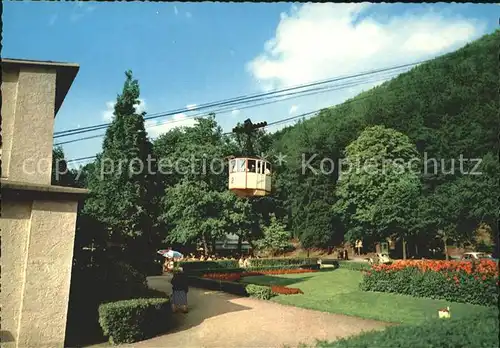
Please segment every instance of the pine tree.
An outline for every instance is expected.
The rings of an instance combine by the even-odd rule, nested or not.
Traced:
[[[98,155],[93,171],[89,176],[88,182],[90,191],[90,196],[85,204],[85,212],[92,216],[105,225],[108,231],[108,241],[121,244],[124,248],[122,256],[139,270],[146,271],[144,262],[152,261],[157,241],[155,228],[157,219],[155,194],[156,190],[156,169],[154,161],[150,160],[152,153],[152,145],[147,137],[144,125],[144,113],[138,114],[136,108],[140,102],[139,98],[140,92],[138,81],[133,79],[131,71],[126,71],[126,79],[122,93],[118,95],[114,110],[114,118],[106,133],[103,145],[103,152]]]

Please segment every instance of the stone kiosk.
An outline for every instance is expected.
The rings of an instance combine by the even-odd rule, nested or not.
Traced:
[[[87,190],[55,186],[51,186],[51,178],[54,119],[79,69],[76,64],[9,59],[2,59],[2,89],[1,202],[0,228],[1,232],[1,331],[2,347],[63,347],[67,314],[78,201],[85,197]]]

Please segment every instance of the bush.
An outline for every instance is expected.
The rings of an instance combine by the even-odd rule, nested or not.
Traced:
[[[358,271],[368,270],[371,269],[371,265],[368,263],[363,262],[347,261],[339,260],[338,263],[338,267],[345,269],[351,270]]]
[[[360,285],[360,289],[368,291],[391,292],[419,297],[423,297],[490,306],[496,305],[498,301],[498,273],[495,262],[486,260],[479,263],[448,261],[401,261],[389,266],[383,265],[373,266],[371,270],[366,272]]]
[[[327,265],[333,265],[338,268],[339,266],[339,262],[338,260],[330,259],[322,259],[322,264]]]
[[[395,326],[389,327],[383,331],[366,333],[352,338],[342,339],[331,343],[323,342],[318,343],[318,347],[324,348],[328,347],[335,348],[369,348],[373,347],[396,348],[419,347],[461,348],[478,347],[487,348],[499,346],[499,332],[498,311],[489,311],[464,319],[435,319],[418,326]]]
[[[230,268],[234,269],[239,267],[238,261],[234,260],[219,260],[215,261],[183,261],[175,263],[175,267],[182,267],[184,272],[197,271],[208,269],[223,269]]]
[[[98,265],[89,266],[73,267],[72,272],[66,330],[66,341],[65,346],[78,346],[89,343],[89,345],[102,338],[99,323],[99,315],[98,311],[99,305],[103,303],[141,297],[166,297],[165,293],[159,293],[149,289],[146,284],[146,277],[132,267],[122,262],[117,262],[104,256]]]
[[[250,267],[258,267],[281,266],[291,266],[308,265],[317,264],[318,258],[270,258],[260,259],[250,259]]]
[[[270,287],[252,284],[248,284],[246,287],[246,290],[250,297],[258,298],[259,299],[264,300],[268,300],[273,297],[273,293]]]
[[[167,329],[171,320],[171,307],[168,299],[155,298],[153,299],[137,299],[106,303],[99,306],[99,322],[103,331],[104,335],[109,337],[109,343],[114,344],[131,343],[150,338],[163,332]]]
[[[240,268],[211,268],[191,270],[185,273],[194,276],[203,276],[204,274],[229,273],[236,273],[249,272],[260,271],[283,270],[291,270],[304,269],[319,270],[320,266],[317,264],[304,264],[302,265],[293,265],[271,266],[254,267]]]

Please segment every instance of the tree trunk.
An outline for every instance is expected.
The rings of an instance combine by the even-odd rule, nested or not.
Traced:
[[[403,256],[403,260],[406,260],[407,258],[406,246],[406,242],[403,236],[402,240]]]
[[[202,240],[204,251],[203,250],[204,256],[208,256],[208,244],[207,239],[205,234],[203,234]]]
[[[214,238],[212,238],[211,243],[211,254],[215,254],[216,250],[216,239]]]
[[[418,249],[418,245],[419,244],[415,243],[415,256],[418,256],[419,254]]]
[[[448,251],[447,242],[447,238],[444,238],[443,241],[444,245],[444,249],[445,257],[448,262],[449,259]]]
[[[241,235],[239,235],[238,238],[237,251],[240,256],[242,252],[242,239],[243,239]]]

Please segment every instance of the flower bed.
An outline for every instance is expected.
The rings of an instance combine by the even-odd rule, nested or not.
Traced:
[[[498,304],[498,264],[491,260],[483,260],[479,262],[459,261],[405,260],[407,261],[397,261],[390,265],[374,265],[370,270],[365,272],[360,288],[366,291],[392,292],[420,297],[425,297],[490,306]]]
[[[313,272],[317,272],[317,270],[309,269],[274,269],[270,270],[265,270],[245,272],[231,273],[208,273],[201,276],[204,278],[227,281],[232,281],[234,282],[239,280],[244,277],[264,275],[271,275],[292,274],[309,273]]]
[[[298,294],[303,294],[303,292],[302,290],[297,288],[293,288],[282,286],[276,285],[272,285],[271,288],[272,293],[277,294],[289,295]]]

